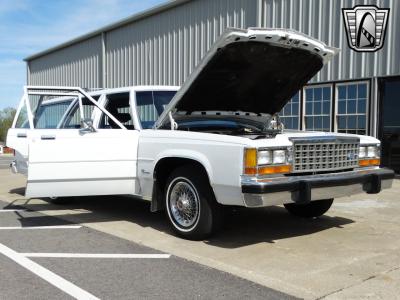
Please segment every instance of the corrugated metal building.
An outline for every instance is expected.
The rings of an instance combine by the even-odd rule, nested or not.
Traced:
[[[27,82],[32,85],[64,85],[94,88],[155,84],[166,85],[180,85],[191,72],[219,35],[228,27],[244,28],[253,27],[288,28],[300,31],[341,49],[341,53],[313,79],[310,84],[297,94],[281,113],[283,120],[289,128],[368,134],[380,137],[383,141],[385,164],[395,166],[400,159],[400,113],[400,104],[396,102],[400,94],[400,2],[395,0],[368,1],[322,0],[178,0],[172,1],[70,41],[27,58]],[[349,49],[341,8],[353,8],[356,5],[376,5],[381,8],[390,8],[385,45],[381,50],[373,53],[360,53]]]

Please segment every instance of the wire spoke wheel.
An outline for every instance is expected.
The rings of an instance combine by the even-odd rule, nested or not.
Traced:
[[[171,215],[176,223],[181,227],[186,228],[190,228],[195,224],[199,217],[200,208],[199,203],[199,197],[197,192],[193,186],[190,183],[178,178],[175,183],[170,191],[169,196],[169,207]]]
[[[166,213],[173,230],[180,236],[192,240],[201,240],[207,238],[218,229],[221,222],[221,208],[216,201],[212,188],[209,183],[206,172],[197,166],[191,164],[187,164],[174,169],[167,180],[164,188],[165,194],[165,203]]]

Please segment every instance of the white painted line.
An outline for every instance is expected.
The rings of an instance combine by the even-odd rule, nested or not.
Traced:
[[[0,227],[0,230],[34,230],[39,229],[37,230],[54,229],[78,229],[82,227],[83,226],[75,225],[66,225],[64,226],[30,226],[22,227],[24,226],[6,227]]]
[[[0,209],[0,213],[13,212],[23,212],[27,210],[25,209],[2,209],[1,211]]]
[[[139,258],[148,259],[146,258],[153,259],[165,259],[170,258],[171,254],[102,254],[82,253],[21,253],[21,255],[28,257],[52,258]]]
[[[69,295],[77,299],[84,299],[96,300],[100,299],[91,294],[47,269],[11,249],[0,243],[0,254],[2,254],[33,273]]]

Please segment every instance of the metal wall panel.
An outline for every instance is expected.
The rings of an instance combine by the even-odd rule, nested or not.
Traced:
[[[291,0],[261,0],[260,24],[264,27],[277,28],[288,28],[300,31],[313,37],[323,41],[327,44],[341,49],[340,54],[317,75],[312,80],[312,82],[327,81],[347,80],[400,74],[400,2],[397,0],[379,0],[375,1],[371,0]],[[353,8],[356,5],[376,5],[381,8],[390,8],[390,13],[387,28],[387,32],[384,47],[380,50],[374,53],[359,53],[351,50],[348,46],[341,8]]]
[[[95,88],[100,86],[101,82],[101,35],[100,35],[40,57],[28,62],[29,68],[28,83],[31,85],[49,85],[78,86],[86,88]]]
[[[246,28],[256,26],[275,28],[291,28],[312,36],[341,49],[341,53],[314,78],[311,82],[358,79],[400,74],[400,2],[395,0],[221,0],[193,0],[104,32],[104,45],[101,32],[88,39],[33,59],[28,62],[28,79],[30,84],[61,85],[75,85],[92,88],[97,87],[115,87],[145,84],[180,85],[197,64],[218,36],[228,27]],[[340,8],[352,7],[358,4],[371,4],[391,8],[384,48],[374,53],[358,53],[349,49]]]
[[[228,27],[246,28],[256,26],[256,1],[240,0],[196,0],[133,23],[106,33],[106,87],[114,87],[132,85],[180,85],[190,73],[220,34]]]

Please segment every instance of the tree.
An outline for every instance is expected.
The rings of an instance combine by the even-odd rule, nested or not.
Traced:
[[[12,126],[12,124],[16,111],[14,108],[9,107],[2,110],[0,110],[0,141],[5,141],[6,139],[8,129]]]

